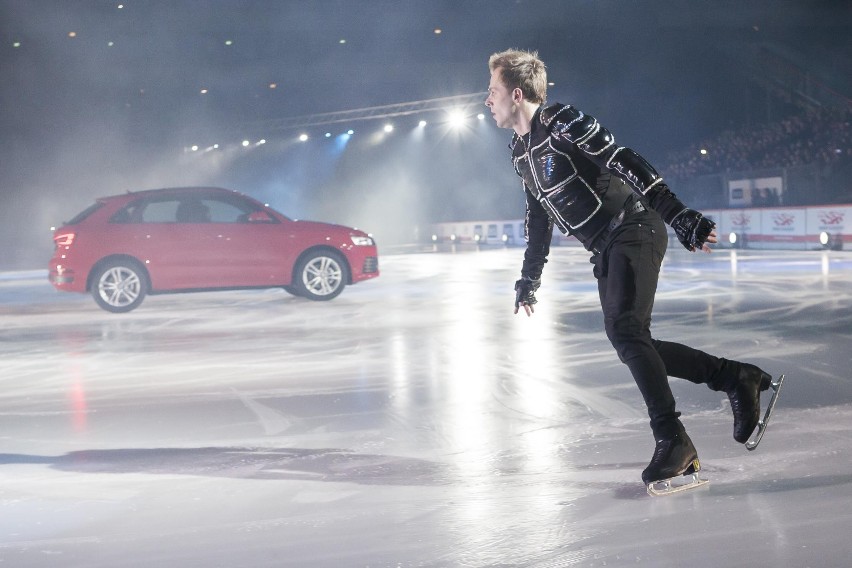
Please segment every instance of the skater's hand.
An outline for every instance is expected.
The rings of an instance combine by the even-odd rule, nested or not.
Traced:
[[[711,253],[712,251],[710,244],[715,244],[718,242],[717,238],[717,234],[715,228],[713,228],[705,241],[702,245],[700,249],[697,249],[707,253]]]
[[[537,303],[534,293],[540,287],[541,279],[534,279],[527,277],[523,277],[515,282],[515,288],[516,294],[514,306],[514,314],[518,313],[522,305],[528,317],[535,311],[533,305]]]
[[[715,229],[715,223],[703,216],[700,212],[690,209],[685,209],[672,220],[671,225],[678,239],[686,249],[692,252],[700,250],[706,252],[711,252],[709,245],[717,243],[717,235]]]

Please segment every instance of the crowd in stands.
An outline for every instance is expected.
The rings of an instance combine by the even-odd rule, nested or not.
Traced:
[[[689,148],[670,154],[660,167],[663,177],[681,179],[687,179],[708,174],[751,171],[760,169],[796,166],[815,163],[825,165],[852,161],[852,112],[841,114],[824,111],[810,111],[775,122],[726,132],[715,138],[698,143]]]

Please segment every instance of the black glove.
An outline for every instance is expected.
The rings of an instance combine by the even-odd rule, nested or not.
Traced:
[[[516,281],[514,288],[516,292],[515,302],[514,306],[517,311],[522,303],[532,305],[537,303],[534,293],[540,287],[541,281],[540,279],[534,279],[525,276]]]
[[[684,247],[689,251],[700,250],[703,246],[711,232],[716,226],[714,222],[703,216],[700,212],[686,208],[674,218],[671,224],[677,237]]]

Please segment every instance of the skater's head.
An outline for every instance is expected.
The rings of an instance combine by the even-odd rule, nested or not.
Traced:
[[[491,76],[485,105],[489,108],[497,126],[501,128],[514,129],[517,135],[524,135],[530,131],[531,120],[538,108],[545,100],[547,82],[545,67],[535,52],[509,50],[491,55],[489,62]]]
[[[539,105],[546,101],[547,77],[545,64],[540,60],[536,51],[527,51],[511,49],[501,52],[492,54],[489,59],[489,69],[494,79],[496,72],[498,81],[511,92],[519,88],[524,100]]]

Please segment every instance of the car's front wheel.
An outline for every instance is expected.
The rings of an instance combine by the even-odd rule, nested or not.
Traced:
[[[97,304],[104,310],[115,313],[122,313],[131,311],[140,305],[148,292],[147,278],[142,268],[133,261],[118,260],[109,262],[100,267],[94,275],[91,288],[91,292]]]
[[[300,295],[299,291],[293,286],[291,285],[287,285],[282,287],[288,294],[299,297]]]
[[[298,295],[316,301],[324,301],[333,299],[341,293],[347,282],[347,267],[344,260],[337,253],[330,251],[316,251],[310,253],[300,260],[296,267],[292,285]]]

